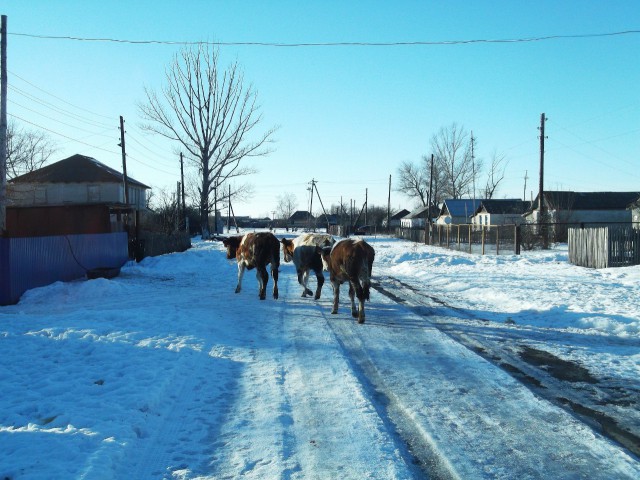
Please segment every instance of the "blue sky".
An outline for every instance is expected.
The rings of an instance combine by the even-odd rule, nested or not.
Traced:
[[[387,206],[389,174],[394,184],[401,161],[416,162],[430,153],[430,137],[455,121],[477,137],[476,156],[489,163],[494,152],[505,155],[509,165],[496,197],[522,198],[527,173],[526,196],[535,195],[538,187],[540,114],[546,112],[545,188],[584,191],[640,191],[640,33],[622,35],[558,39],[530,42],[395,46],[324,46],[296,47],[221,46],[222,65],[237,59],[256,91],[262,108],[264,129],[279,125],[273,154],[251,162],[260,172],[249,179],[256,192],[251,200],[233,206],[237,215],[270,216],[281,193],[296,194],[300,209],[307,209],[309,182],[314,178],[325,206],[351,200],[362,206],[367,191],[370,205]],[[161,87],[165,69],[180,46],[48,39],[35,35],[130,40],[302,43],[359,42],[444,42],[457,40],[508,39],[640,31],[640,1],[397,1],[393,2],[207,1],[157,1],[115,2],[8,0],[0,9],[8,18],[9,119],[22,119],[47,130],[60,147],[56,160],[81,152],[121,170],[118,123],[120,114],[125,117],[129,176],[157,188],[174,189],[180,175],[176,147],[141,132],[137,104],[144,100],[144,87]],[[415,202],[392,190],[391,208],[412,208]]]

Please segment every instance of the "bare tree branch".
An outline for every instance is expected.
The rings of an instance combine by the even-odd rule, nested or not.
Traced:
[[[233,179],[253,173],[254,169],[240,165],[245,158],[265,156],[272,151],[269,147],[276,127],[254,137],[255,131],[262,121],[257,102],[257,94],[251,85],[245,86],[244,77],[236,61],[224,70],[219,67],[218,51],[207,45],[200,44],[182,50],[165,71],[166,81],[160,97],[153,91],[145,89],[146,103],[138,105],[140,112],[147,122],[143,128],[181,144],[197,167],[199,174],[198,190],[203,237],[208,235],[208,214],[212,201],[211,196],[216,185],[228,184]],[[243,195],[247,195],[251,188],[247,185],[239,187]]]
[[[482,168],[482,161],[472,158],[470,135],[455,123],[448,127],[443,127],[431,138],[431,144],[440,172],[443,177],[444,184],[440,185],[440,190],[446,197],[456,199],[471,194],[475,179]]]
[[[504,154],[499,154],[494,151],[492,157],[491,164],[486,181],[486,185],[484,189],[483,196],[486,199],[493,199],[499,185],[504,178],[507,164],[506,158]]]
[[[7,178],[11,179],[38,169],[42,167],[57,150],[56,145],[46,133],[35,130],[20,129],[15,122],[11,121],[7,127]]]

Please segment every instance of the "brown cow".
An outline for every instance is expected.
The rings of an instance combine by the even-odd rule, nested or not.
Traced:
[[[323,266],[321,257],[315,246],[331,246],[336,242],[331,235],[325,234],[316,234],[306,233],[292,240],[284,238],[281,240],[285,262],[293,261],[295,266],[299,284],[303,287],[302,297],[314,295],[314,299],[319,299],[321,294],[321,290],[324,283]],[[309,274],[312,269],[316,275],[317,285],[315,295],[307,286]]]
[[[250,270],[256,267],[256,275],[259,285],[259,298],[263,301],[266,297],[266,289],[269,276],[266,269],[267,264],[271,264],[271,275],[274,281],[273,292],[273,298],[278,300],[278,271],[280,263],[280,244],[275,236],[270,232],[260,232],[258,233],[248,233],[243,236],[234,236],[223,239],[223,243],[227,249],[227,258],[230,259],[236,258],[238,266],[238,281],[235,293],[239,293],[245,268]]]
[[[333,286],[334,298],[332,314],[336,314],[338,310],[340,284],[349,281],[349,294],[351,302],[351,314],[361,324],[365,322],[365,316],[364,301],[369,300],[370,280],[375,253],[374,249],[362,239],[343,239],[331,247],[318,248],[321,253],[324,267],[330,274],[330,280]],[[356,309],[354,298],[356,295],[359,301],[359,308]]]

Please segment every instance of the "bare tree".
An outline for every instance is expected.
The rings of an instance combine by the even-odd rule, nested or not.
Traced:
[[[490,199],[494,197],[499,185],[504,178],[507,164],[506,158],[503,154],[499,154],[494,151],[492,158],[491,163],[487,177],[486,185],[482,194],[483,198]]]
[[[276,214],[282,219],[286,221],[292,216],[295,212],[297,208],[298,202],[295,194],[289,193],[285,193],[277,197]]]
[[[51,138],[44,132],[34,130],[20,129],[12,120],[7,127],[7,178],[11,179],[38,169],[44,165],[56,151],[57,147]]]
[[[443,127],[431,138],[431,144],[440,173],[444,182],[438,188],[446,197],[456,199],[472,193],[473,186],[478,173],[482,168],[482,161],[473,158],[472,151],[471,135],[455,123],[448,127]]]
[[[257,103],[257,93],[251,85],[245,86],[244,77],[237,62],[232,63],[224,70],[220,68],[218,50],[205,44],[194,47],[187,47],[174,57],[173,62],[165,71],[166,83],[159,96],[155,91],[145,88],[146,103],[138,105],[144,119],[148,121],[142,128],[180,143],[188,153],[188,158],[194,161],[199,172],[198,190],[202,231],[203,237],[209,237],[208,218],[214,188],[255,171],[241,163],[245,158],[263,156],[271,152],[268,147],[276,128],[270,129],[254,138],[250,138],[262,120]]]
[[[419,200],[422,206],[426,206],[429,187],[429,172],[424,165],[417,165],[408,161],[403,161],[398,170],[398,181],[396,190],[402,193],[410,198]]]

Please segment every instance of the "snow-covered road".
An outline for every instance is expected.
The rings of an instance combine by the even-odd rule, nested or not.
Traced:
[[[127,266],[117,279],[61,283],[28,292],[19,304],[0,309],[0,387],[0,478],[114,478],[260,478],[365,478],[388,479],[429,478],[640,478],[639,460],[562,409],[537,396],[511,376],[436,328],[428,317],[373,290],[365,325],[358,325],[349,315],[345,290],[339,315],[330,315],[330,287],[328,283],[319,302],[301,297],[292,265],[281,264],[280,300],[258,301],[255,276],[246,274],[242,293],[234,295],[236,266],[224,259],[219,243],[198,243],[188,252],[147,259],[140,264]],[[371,240],[375,248],[411,253],[406,242]],[[388,254],[381,254],[373,276],[393,274]]]

